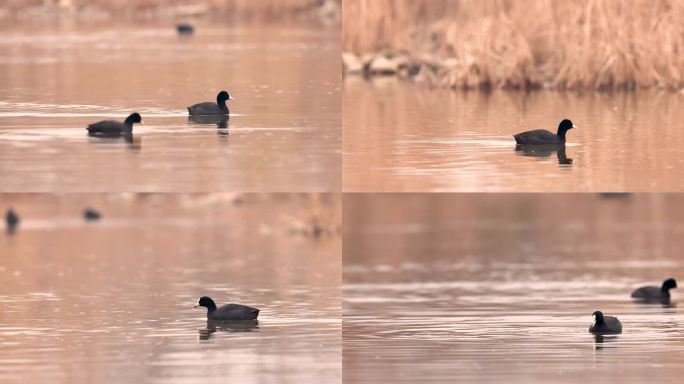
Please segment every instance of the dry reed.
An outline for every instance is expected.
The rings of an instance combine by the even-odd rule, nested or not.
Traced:
[[[434,72],[432,81],[456,88],[487,86],[502,88],[550,87],[564,89],[625,89],[658,87],[680,90],[684,84],[684,2],[677,0],[561,0],[343,0],[343,49],[361,54],[387,50],[408,52],[415,57],[428,55],[443,63],[442,68]]]

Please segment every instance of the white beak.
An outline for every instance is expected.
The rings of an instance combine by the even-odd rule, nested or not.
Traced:
[[[574,124],[573,124],[572,128],[578,128],[578,126]]]
[[[229,94],[229,98],[227,99],[232,100],[236,100],[231,96]]]
[[[199,307],[199,302],[198,302],[192,307],[195,308]]]

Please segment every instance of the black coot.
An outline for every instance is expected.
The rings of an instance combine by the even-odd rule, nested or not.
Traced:
[[[194,33],[194,26],[188,23],[181,23],[176,26],[177,33],[180,35],[190,35]]]
[[[84,218],[88,221],[95,221],[100,219],[101,218],[101,214],[97,211],[91,208],[86,208],[83,213]]]
[[[20,222],[20,219],[18,215],[14,210],[10,208],[10,209],[7,210],[5,217],[6,225],[6,229],[9,234],[13,234],[16,230]]]
[[[622,325],[619,320],[615,317],[611,316],[604,316],[601,311],[595,311],[593,315],[595,322],[590,326],[589,331],[590,333],[599,334],[614,334],[622,332]]]
[[[226,91],[221,91],[217,96],[216,103],[212,102],[207,102],[195,104],[187,108],[190,115],[229,115],[229,110],[226,104],[226,100],[234,100]]]
[[[513,135],[517,143],[523,145],[532,145],[555,144],[562,144],[566,142],[566,132],[571,129],[577,127],[569,120],[564,118],[560,123],[556,134],[546,130],[541,129],[528,131]]]
[[[677,281],[673,278],[669,278],[664,281],[660,287],[656,286],[644,286],[639,288],[632,292],[631,297],[639,301],[648,302],[669,302],[671,297],[670,293],[670,289],[677,288]]]
[[[194,307],[207,307],[207,320],[253,320],[257,319],[259,313],[259,309],[239,304],[227,304],[217,308],[215,303],[210,297],[203,296],[197,302]]]
[[[133,124],[142,122],[141,117],[138,113],[130,114],[123,123],[117,121],[109,120],[102,121],[92,124],[87,127],[90,136],[109,137],[118,137],[132,134]]]

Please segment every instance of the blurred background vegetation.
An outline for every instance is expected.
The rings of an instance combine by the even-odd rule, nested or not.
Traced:
[[[565,0],[343,0],[343,50],[360,56],[371,53],[393,56],[402,53],[409,56],[413,63],[412,76],[422,71],[418,79],[455,88],[495,87],[502,88],[619,89],[653,88],[683,89],[684,71],[684,2],[676,0]],[[370,58],[363,63],[368,66]],[[397,65],[406,63],[406,58]]]
[[[112,19],[156,19],[186,17],[228,18],[267,21],[302,19],[319,19],[336,21],[340,18],[341,0],[145,0],[3,0],[0,4],[0,20],[19,20],[72,19],[85,22]]]

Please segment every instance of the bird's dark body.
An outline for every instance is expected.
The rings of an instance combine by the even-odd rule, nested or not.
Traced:
[[[671,298],[670,289],[677,288],[677,284],[675,278],[669,278],[664,281],[660,287],[656,286],[644,286],[637,289],[632,292],[631,297],[636,300],[644,302],[661,303],[665,303],[669,302]]]
[[[515,135],[514,136],[516,143],[523,145],[565,144],[565,140],[560,138],[558,135],[551,132],[547,130],[540,129],[523,132]]]
[[[605,316],[599,311],[594,312],[595,321],[589,329],[589,333],[602,334],[617,334],[622,332],[622,325],[618,318],[613,316]]]
[[[260,310],[249,306],[238,304],[227,304],[220,307],[217,307],[214,301],[210,297],[202,296],[194,307],[203,307],[207,308],[207,320],[225,320],[229,321],[252,320],[256,320],[259,314]]]
[[[195,104],[191,106],[187,107],[189,115],[229,115],[229,110],[226,103],[227,100],[232,100],[232,98],[227,91],[222,91],[217,94],[216,102],[204,102]]]
[[[567,131],[575,127],[573,123],[568,119],[565,119],[560,122],[556,133],[551,132],[543,129],[539,129],[522,132],[513,136],[519,145],[556,145],[565,144]]]
[[[208,311],[207,316],[208,320],[253,320],[257,319],[259,313],[259,309],[239,304],[226,304],[213,311]]]
[[[132,125],[127,125],[123,123],[111,120],[107,120],[96,123],[88,125],[87,129],[90,135],[95,136],[112,137],[116,137],[132,133]]]
[[[90,136],[109,137],[132,136],[133,123],[139,123],[142,121],[141,116],[137,113],[133,113],[127,117],[123,123],[112,120],[106,120],[91,124],[87,126],[88,133]]]
[[[211,102],[203,102],[187,107],[188,111],[190,115],[229,115],[229,110],[224,102],[223,106],[219,106],[219,104]]]

